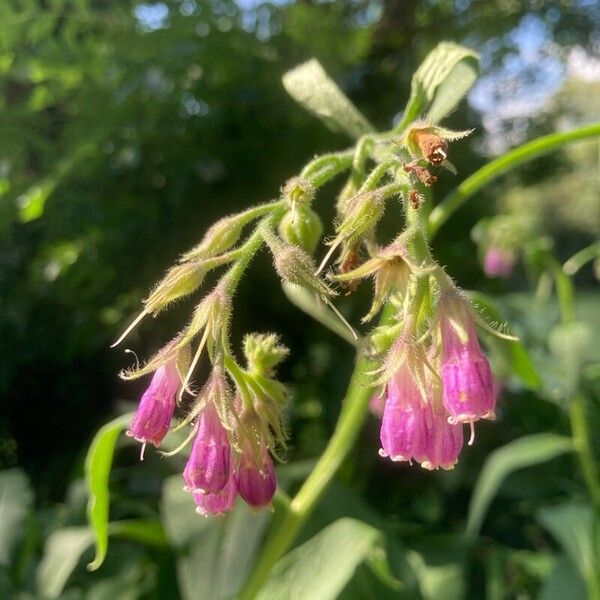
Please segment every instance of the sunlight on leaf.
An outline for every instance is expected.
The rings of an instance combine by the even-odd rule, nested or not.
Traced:
[[[352,103],[337,85],[327,74],[321,65],[316,59],[312,59],[287,72],[283,77],[283,84],[288,93],[299,103],[322,120],[330,127],[335,130],[341,130],[353,139],[357,139],[363,135],[374,132],[374,128]]]
[[[364,561],[369,559],[376,548],[380,548],[382,536],[380,531],[360,521],[347,518],[343,518],[328,526],[312,538],[283,557],[276,565],[271,575],[258,595],[259,600],[268,600],[274,598],[283,598],[332,600],[338,597],[341,591],[352,577],[357,567]]]
[[[96,434],[88,450],[85,462],[85,480],[89,495],[87,510],[88,521],[94,535],[96,547],[96,553],[93,562],[88,565],[88,570],[97,570],[103,562],[107,552],[108,542],[109,492],[108,483],[113,456],[117,439],[122,430],[126,427],[131,418],[131,414],[125,414],[104,425]]]

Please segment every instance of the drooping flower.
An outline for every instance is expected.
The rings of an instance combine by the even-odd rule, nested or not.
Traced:
[[[231,470],[231,449],[226,431],[221,422],[213,403],[209,400],[200,414],[198,422],[198,429],[189,458],[183,472],[186,488],[190,491],[208,494],[215,494],[222,491],[230,478]]]
[[[175,407],[175,398],[180,382],[175,359],[172,359],[156,369],[149,386],[142,396],[138,408],[131,421],[127,435],[145,444],[150,443],[158,447],[167,433]]]
[[[450,416],[448,420],[452,423],[472,423],[480,419],[494,419],[495,399],[493,379],[488,361],[482,353],[476,336],[474,320],[466,301],[453,292],[447,292],[442,294],[439,304],[442,347],[441,373],[443,393],[443,404]]]
[[[193,497],[197,507],[195,511],[203,516],[216,515],[220,515],[224,514],[233,508],[237,494],[237,487],[235,474],[231,471],[229,477],[224,487],[220,492],[214,493],[193,493]]]
[[[429,407],[424,401],[414,380],[407,363],[403,362],[387,384],[385,404],[380,432],[381,447],[379,454],[385,457],[389,456],[393,461],[410,461],[415,460],[419,462],[423,459],[427,443],[427,414]]]
[[[485,253],[483,261],[483,267],[485,275],[489,277],[507,278],[511,275],[515,261],[515,254],[511,251],[494,246],[490,246]]]
[[[453,424],[448,421],[448,415],[444,408],[429,407],[427,423],[427,443],[423,452],[423,459],[421,462],[421,466],[426,469],[431,470],[441,468],[445,470],[452,469],[457,462],[463,443],[463,427],[461,423]]]
[[[244,445],[239,464],[237,475],[237,485],[239,494],[252,508],[259,509],[269,505],[276,489],[276,479],[272,460],[266,447],[262,446],[260,450],[260,460],[258,465],[252,449],[248,445]]]

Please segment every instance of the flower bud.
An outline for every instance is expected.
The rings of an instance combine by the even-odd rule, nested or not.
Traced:
[[[299,206],[292,210],[288,211],[284,216],[279,224],[278,231],[283,240],[291,244],[298,245],[311,255],[314,251],[321,237],[323,228],[320,218],[317,213],[308,207]]]
[[[169,304],[195,291],[201,284],[205,276],[206,270],[201,262],[197,261],[173,266],[156,286],[144,302],[147,311],[155,316]]]
[[[287,181],[282,190],[284,196],[290,204],[290,206],[301,205],[308,207],[311,205],[315,195],[315,189],[308,179],[300,177],[294,177]]]
[[[244,339],[244,353],[250,372],[255,372],[264,376],[270,376],[274,369],[281,361],[285,359],[289,352],[288,348],[279,343],[279,337],[275,334],[247,334]]]
[[[231,450],[226,431],[222,424],[210,398],[199,416],[198,431],[188,460],[183,472],[186,487],[189,491],[214,494],[222,491],[229,479],[231,471]]]
[[[259,509],[269,505],[276,489],[276,479],[272,460],[267,450],[264,447],[261,452],[260,460],[260,464],[255,464],[254,454],[251,450],[243,452],[240,458],[240,462],[237,477],[237,483],[239,495],[254,509]]]
[[[143,443],[150,443],[158,447],[167,433],[175,407],[175,397],[179,386],[180,380],[175,362],[173,359],[157,368],[147,389],[140,400],[139,406],[131,421],[127,435]]]

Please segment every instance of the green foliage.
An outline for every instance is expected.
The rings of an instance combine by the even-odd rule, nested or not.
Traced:
[[[91,444],[86,457],[85,465],[86,483],[89,495],[87,510],[88,519],[93,531],[96,547],[96,555],[92,563],[87,566],[91,570],[95,570],[100,567],[106,555],[108,543],[109,495],[109,488],[108,484],[113,455],[117,439],[131,419],[131,414],[126,414],[117,418],[100,428]]]

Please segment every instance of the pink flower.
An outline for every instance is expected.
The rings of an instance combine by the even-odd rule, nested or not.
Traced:
[[[237,494],[237,489],[236,480],[233,472],[230,472],[229,478],[221,491],[216,493],[193,493],[193,498],[197,505],[196,512],[204,516],[215,515],[220,515],[224,514],[233,508]]]
[[[239,495],[252,507],[256,509],[269,505],[276,489],[276,479],[272,460],[265,446],[261,450],[261,463],[258,467],[250,447],[241,455],[237,477],[237,483]]]
[[[386,397],[380,433],[382,447],[379,452],[381,456],[388,456],[394,461],[421,461],[427,446],[427,414],[429,407],[423,401],[406,362],[403,362],[388,384],[386,392]]]
[[[446,470],[452,469],[457,462],[463,443],[463,437],[462,424],[452,424],[448,422],[448,415],[442,407],[441,410],[431,410],[429,414],[427,443],[423,455],[424,460],[420,461],[423,468],[431,470],[441,468]]]
[[[168,431],[175,406],[175,398],[180,381],[174,358],[172,360],[156,369],[149,386],[142,396],[138,408],[131,421],[127,435],[145,444],[150,443],[158,447]]]
[[[441,375],[443,391],[443,404],[450,416],[448,420],[452,423],[472,423],[480,419],[495,419],[494,411],[496,402],[493,380],[489,364],[480,349],[475,330],[474,320],[465,302],[457,296],[448,294],[441,299],[439,304],[442,345],[442,354]]]
[[[483,265],[484,274],[488,277],[495,277],[506,278],[510,276],[512,272],[516,258],[512,251],[492,246],[487,248],[484,256]]]
[[[231,450],[226,430],[221,423],[213,403],[209,401],[202,411],[199,418],[198,431],[188,460],[183,472],[183,476],[189,491],[214,494],[222,491],[230,478],[231,468]]]

